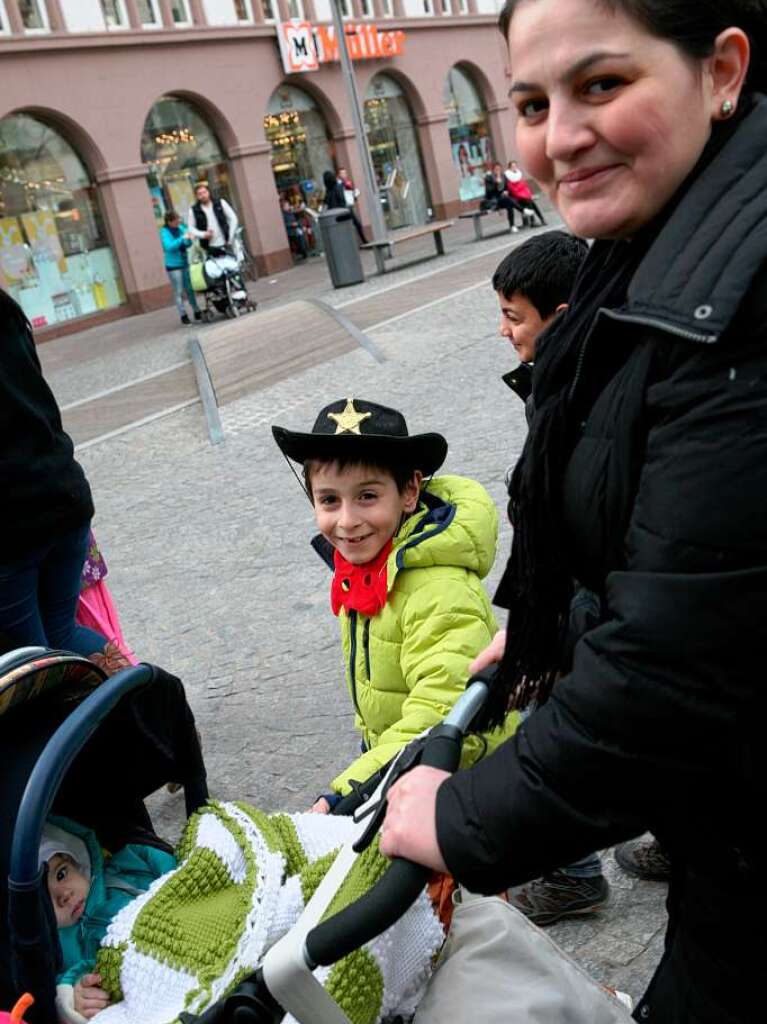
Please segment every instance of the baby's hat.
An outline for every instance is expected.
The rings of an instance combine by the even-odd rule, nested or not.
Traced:
[[[77,836],[47,821],[43,828],[39,852],[39,866],[51,859],[55,854],[65,854],[72,858],[83,875],[89,879],[91,875],[91,860],[85,842]]]

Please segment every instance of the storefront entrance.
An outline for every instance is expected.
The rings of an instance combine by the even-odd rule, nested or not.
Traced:
[[[94,183],[81,160],[69,143],[48,124],[26,115],[13,115],[0,120],[0,285],[16,299],[35,328],[43,328],[125,303],[125,297],[116,262],[108,241]]]
[[[164,96],[154,104],[145,122],[141,146],[141,158],[149,167],[148,184],[158,229],[162,224],[166,210],[175,210],[186,222],[190,207],[195,203],[194,186],[199,181],[207,182],[213,198],[224,198],[236,209],[237,203],[233,200],[228,165],[215,132],[198,110],[185,100],[171,96]]]
[[[446,77],[443,97],[445,109],[448,115],[448,126],[453,159],[459,178],[459,198],[464,201],[484,197],[484,173],[491,169],[494,160],[492,142],[489,135],[487,115],[478,90],[468,73],[458,67],[452,67]]]
[[[368,143],[384,210],[387,227],[391,230],[401,227],[426,223],[431,215],[430,203],[416,131],[411,111],[403,91],[394,79],[384,74],[379,74],[371,81],[366,94],[364,113]]]

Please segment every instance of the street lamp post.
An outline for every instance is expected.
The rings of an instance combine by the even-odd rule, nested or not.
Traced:
[[[331,7],[341,66],[348,101],[351,111],[359,156],[363,171],[364,192],[369,213],[374,242],[386,241],[387,233],[368,145],[361,106],[355,80],[352,62],[346,43],[346,37],[340,7],[340,0],[331,0]],[[377,268],[380,273],[385,272],[383,247],[375,246],[374,253]]]

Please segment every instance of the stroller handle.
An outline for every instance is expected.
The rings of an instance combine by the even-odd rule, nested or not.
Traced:
[[[38,854],[43,826],[61,781],[72,762],[98,726],[126,693],[152,682],[154,670],[149,665],[141,664],[120,672],[105,681],[85,699],[59,727],[48,743],[31,773],[21,800],[16,820],[11,850],[9,881],[18,886],[35,883],[39,875]]]
[[[311,970],[320,965],[330,965],[373,939],[395,923],[416,900],[432,873],[430,869],[401,858],[394,858],[388,870],[372,889],[357,901],[314,928],[305,937],[305,956]],[[424,748],[420,764],[452,772],[458,768],[464,734],[485,703],[495,671],[490,671],[473,676],[466,690],[455,704],[443,722],[431,730]]]

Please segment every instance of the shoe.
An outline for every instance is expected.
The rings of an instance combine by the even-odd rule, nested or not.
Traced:
[[[187,314],[183,314],[180,319],[182,324],[185,325],[190,325],[190,320]]]
[[[617,847],[614,852],[615,860],[623,870],[641,879],[653,881],[669,881],[671,874],[671,867],[670,860],[657,839],[644,837],[623,843]]]
[[[571,878],[558,870],[523,886],[515,892],[509,892],[509,902],[537,926],[546,926],[566,917],[586,915],[601,909],[609,899],[609,886],[604,876],[584,878]]]
[[[201,321],[202,319],[202,314],[200,310],[195,310],[194,313],[194,320],[197,321]]]
[[[513,225],[510,228],[510,232],[513,233],[518,233],[520,229]]]

